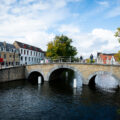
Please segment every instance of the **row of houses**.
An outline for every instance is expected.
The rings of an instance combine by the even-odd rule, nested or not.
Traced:
[[[11,44],[4,42],[0,42],[0,59],[2,59],[1,63],[3,64],[1,65],[7,66],[11,66],[15,65],[13,66],[19,65],[23,65],[27,64],[25,65],[37,64],[41,63],[44,59],[45,55],[45,52],[41,49],[37,47],[23,43],[16,41],[12,44]]]
[[[25,65],[38,64],[42,63],[45,59],[45,52],[40,48],[30,45],[16,41],[12,44],[11,44],[4,42],[0,42],[0,63],[5,66],[10,66]],[[116,57],[115,58],[115,53],[110,54],[102,53],[98,52],[100,53],[97,53],[97,57],[96,62],[98,64],[119,64]]]
[[[116,53],[106,54],[108,53],[97,53],[97,63],[100,64],[119,64],[119,62],[118,62],[116,57],[115,56]]]

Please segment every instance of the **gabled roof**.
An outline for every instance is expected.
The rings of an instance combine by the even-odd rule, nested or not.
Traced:
[[[115,60],[114,54],[115,56],[115,53],[108,54],[102,53],[100,53],[99,56],[103,61],[103,62],[105,65],[107,60],[111,60],[112,58],[113,56]]]
[[[44,51],[42,51],[42,49],[34,46],[23,43],[16,41],[15,41],[18,45],[21,49],[22,48],[35,51],[42,52],[44,53]]]
[[[98,57],[100,54],[104,55],[113,56],[117,53],[104,53],[98,52],[97,55]]]
[[[16,49],[14,46],[14,45],[4,42],[0,42],[0,47],[2,48],[6,48],[6,51],[8,51],[12,49]]]

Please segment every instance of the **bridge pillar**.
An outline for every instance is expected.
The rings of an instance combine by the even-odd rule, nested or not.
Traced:
[[[47,81],[48,83],[49,80],[47,75],[44,75],[44,81]]]

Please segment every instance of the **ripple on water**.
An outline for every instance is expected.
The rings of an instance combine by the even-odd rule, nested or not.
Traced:
[[[46,120],[52,120],[50,119],[56,120],[54,119],[61,120],[85,120],[89,119],[94,120],[113,120],[117,119],[119,120],[120,116],[118,110],[120,107],[120,95],[119,91],[115,93],[105,93],[104,91],[98,90],[93,90],[88,87],[89,86],[84,86],[81,88],[74,89],[70,87],[71,88],[65,87],[67,88],[61,86],[61,87],[49,85],[49,83],[44,83],[43,85],[39,86],[35,85],[31,85],[27,83],[23,82],[15,82],[9,84],[8,88],[5,83],[1,85],[0,86],[0,120],[26,120],[24,119],[31,120],[41,120],[39,119]]]

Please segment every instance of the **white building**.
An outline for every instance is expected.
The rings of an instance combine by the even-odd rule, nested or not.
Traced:
[[[34,64],[38,64],[42,62],[40,61],[43,61],[45,56],[45,52],[44,52],[39,48],[26,44],[16,41],[15,40],[14,45],[18,50],[19,48],[20,56],[20,64],[22,65],[26,64],[27,65]]]

